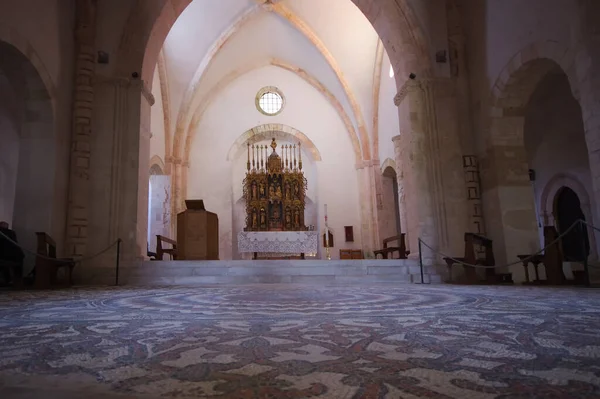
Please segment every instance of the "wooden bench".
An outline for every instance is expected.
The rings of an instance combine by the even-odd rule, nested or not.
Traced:
[[[159,261],[163,260],[164,253],[170,255],[171,260],[177,260],[177,242],[174,240],[167,237],[161,235],[157,235],[156,258],[153,260],[159,260]],[[163,242],[171,245],[173,248],[163,248]]]
[[[457,257],[453,259],[449,258],[444,258],[448,268],[450,281],[452,281],[452,266],[458,261],[473,265],[488,266],[485,270],[485,279],[480,281],[475,267],[463,265],[467,284],[476,284],[482,282],[490,284],[503,283],[513,283],[511,273],[496,273],[496,269],[490,266],[495,266],[495,259],[493,251],[493,244],[492,240],[484,236],[474,233],[465,233],[464,237],[465,245],[465,252],[464,257]],[[477,258],[476,246],[480,246],[484,248],[485,252],[485,258]]]
[[[406,259],[410,252],[406,250],[405,237],[405,233],[402,233],[399,235],[387,238],[383,240],[383,249],[378,250],[374,251],[375,259],[381,254],[383,259],[388,259],[390,254],[397,252],[399,253],[399,259]],[[388,243],[393,242],[398,241],[398,246],[394,247],[388,247]]]
[[[563,285],[567,281],[562,269],[563,257],[559,242],[558,241],[551,245],[549,245],[558,239],[558,232],[554,226],[544,226],[544,245],[545,249],[544,254],[532,255],[517,255],[522,260],[524,268],[526,280],[525,284],[538,284]],[[539,265],[543,263],[546,274],[546,280],[540,280],[539,275]],[[535,275],[535,280],[530,281],[529,268],[529,263],[533,263]]]
[[[35,272],[34,287],[37,289],[47,289],[56,284],[58,270],[63,269],[68,273],[68,286],[72,286],[72,273],[75,266],[75,261],[71,258],[57,258],[56,243],[46,232],[37,232],[37,254],[41,256],[36,256],[35,265]]]
[[[364,259],[363,251],[361,250],[343,249],[339,249],[340,255],[340,259],[343,260],[349,260],[353,259],[355,260]]]

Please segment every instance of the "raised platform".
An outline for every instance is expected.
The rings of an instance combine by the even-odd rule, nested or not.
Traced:
[[[133,267],[122,269],[120,276],[121,284],[142,286],[159,285],[194,285],[283,283],[325,285],[343,285],[373,283],[402,284],[417,283],[422,280],[418,261],[394,259],[390,260],[370,260],[252,260],[224,261],[145,261]],[[424,278],[426,283],[440,283],[442,279],[435,267],[424,267]]]

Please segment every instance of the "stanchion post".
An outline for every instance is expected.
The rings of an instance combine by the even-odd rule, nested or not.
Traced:
[[[117,245],[116,264],[116,278],[115,285],[118,286],[119,284],[119,275],[120,257],[120,253],[121,241],[120,237],[117,241]]]
[[[583,260],[584,271],[585,279],[585,283],[588,288],[591,284],[589,272],[588,257],[588,253],[587,255],[588,249],[586,243],[587,227],[583,221],[579,220],[579,228],[581,232],[581,240]]]
[[[418,240],[419,259],[420,266],[421,280],[421,284],[424,284],[424,274],[422,256],[422,242],[420,238]]]

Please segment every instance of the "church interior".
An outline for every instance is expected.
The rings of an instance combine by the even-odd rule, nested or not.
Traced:
[[[0,0],[0,397],[183,398],[600,398],[600,155],[600,1],[587,0]]]

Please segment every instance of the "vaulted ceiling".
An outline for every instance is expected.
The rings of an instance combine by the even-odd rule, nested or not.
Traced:
[[[358,8],[349,0],[194,0],[177,20],[166,39],[157,70],[160,74],[161,88],[168,96],[167,118],[173,138],[172,154],[180,158],[192,122],[202,114],[210,95],[248,71],[266,65],[274,65],[303,73],[315,88],[335,99],[348,117],[349,123],[359,139],[363,159],[371,159],[374,151],[372,147],[377,104],[376,98],[380,83],[396,86],[389,74],[389,61],[374,29]]]

